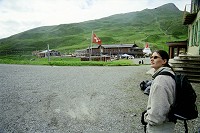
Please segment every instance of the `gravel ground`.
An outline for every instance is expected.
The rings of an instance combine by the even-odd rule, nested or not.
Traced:
[[[149,65],[138,66],[116,67],[60,67],[42,66],[20,65],[10,65],[0,64],[0,133],[143,133],[143,127],[140,123],[141,112],[146,108],[146,104],[148,97],[140,91],[139,84],[142,80],[150,79],[150,75],[144,74],[150,69]],[[193,133],[197,132],[199,126],[199,118],[195,120],[188,122],[190,132]],[[180,133],[184,131],[183,125],[178,122],[176,129],[176,133]],[[193,84],[195,88],[200,88],[199,84]],[[200,101],[198,96],[198,105]]]

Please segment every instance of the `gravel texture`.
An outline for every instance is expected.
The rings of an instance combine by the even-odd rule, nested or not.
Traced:
[[[142,80],[151,79],[150,75],[145,74],[150,69],[150,65],[114,67],[100,67],[96,66],[86,67],[72,67],[42,66],[20,65],[10,65],[0,64],[0,133],[143,133],[143,127],[140,122],[141,113],[146,107],[148,96],[145,95],[140,91],[139,84]],[[199,117],[198,119],[188,122],[190,132],[193,133],[197,132],[199,126]],[[184,132],[183,124],[178,122],[175,133],[179,133]],[[199,89],[199,84],[194,84],[195,87]],[[200,103],[199,97],[197,103]]]

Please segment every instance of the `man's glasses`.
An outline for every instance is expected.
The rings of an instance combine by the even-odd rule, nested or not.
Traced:
[[[156,56],[150,56],[150,59],[155,59],[160,58],[162,57]]]

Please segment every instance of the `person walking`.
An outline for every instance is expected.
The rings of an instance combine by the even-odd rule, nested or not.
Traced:
[[[159,50],[154,52],[150,58],[151,63],[151,67],[155,69],[153,76],[152,74],[153,79],[152,86],[151,84],[150,92],[147,105],[147,110],[145,114],[144,115],[144,120],[147,124],[147,133],[173,133],[175,127],[175,123],[174,122],[170,122],[168,118],[168,114],[170,109],[170,106],[173,104],[175,96],[175,90],[176,84],[175,86],[175,81],[171,76],[165,75],[159,75],[159,73],[166,71],[171,73],[174,75],[173,69],[172,69],[168,63],[169,59],[169,56],[167,52],[163,50]]]

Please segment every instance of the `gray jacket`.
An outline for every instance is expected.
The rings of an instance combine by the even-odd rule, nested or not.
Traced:
[[[163,71],[167,71],[173,74],[175,73],[168,67],[161,67],[154,73],[152,77],[154,78],[150,90],[147,107],[147,112],[145,115],[145,121],[150,125],[159,125],[169,121],[167,117],[170,107],[173,103],[175,95],[175,83],[174,79],[170,76],[166,75],[159,75],[159,73]]]

